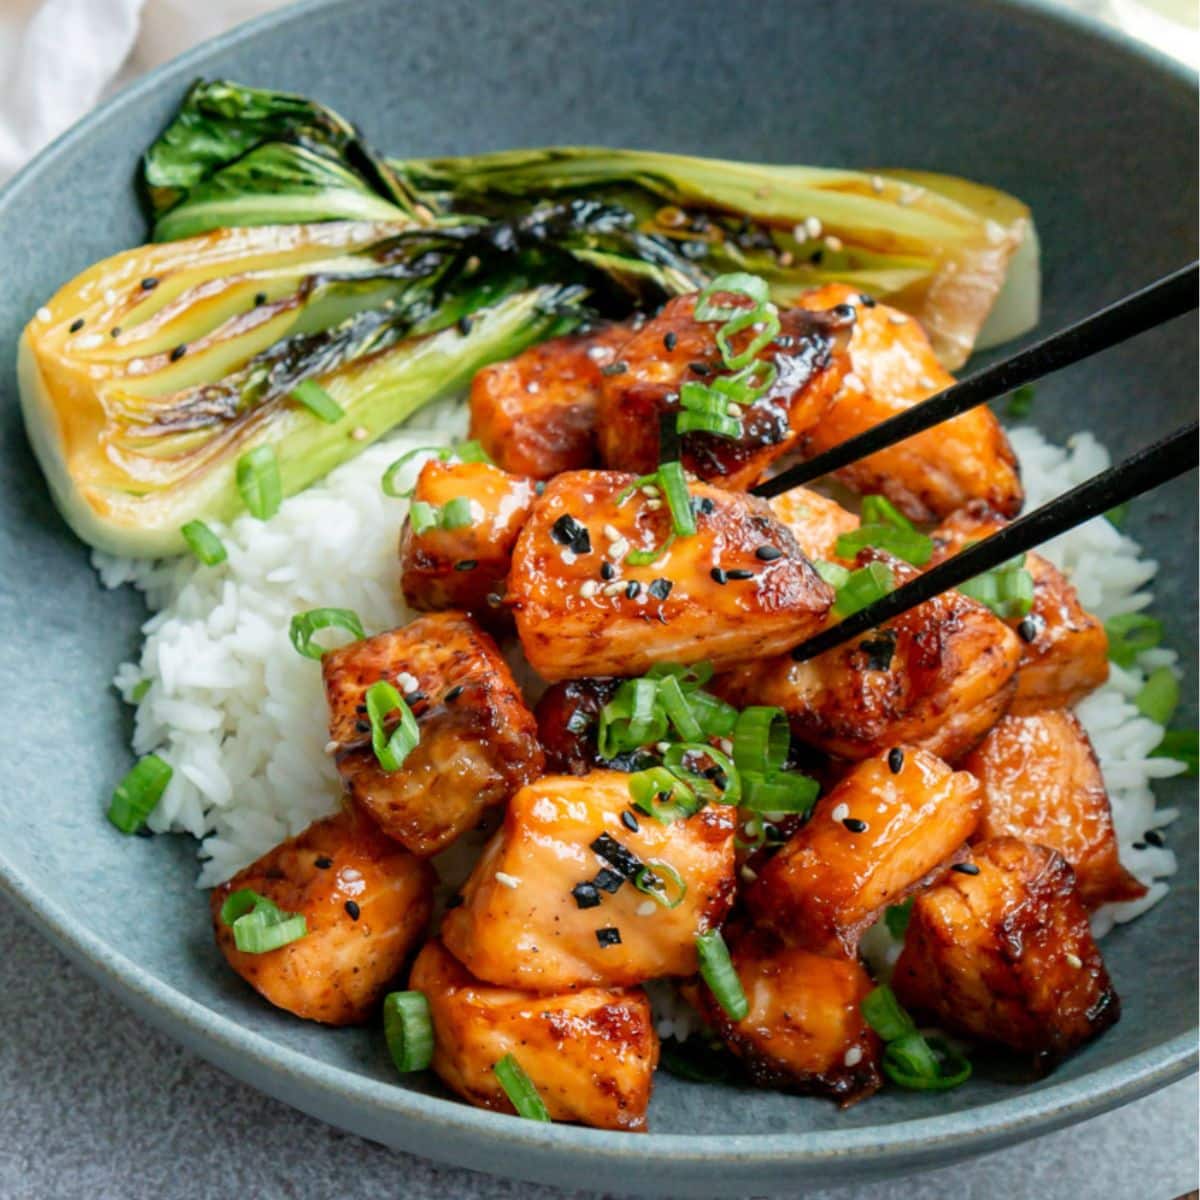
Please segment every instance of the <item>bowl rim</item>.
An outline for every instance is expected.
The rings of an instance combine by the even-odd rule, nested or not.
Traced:
[[[303,1108],[289,1093],[289,1081],[303,1080],[334,1107],[340,1102],[371,1105],[382,1115],[472,1141],[502,1141],[533,1159],[567,1149],[600,1166],[661,1158],[702,1168],[803,1166],[819,1170],[868,1155],[876,1168],[938,1157],[939,1165],[1025,1137],[1037,1136],[1123,1105],[1185,1076],[1197,1066],[1197,1028],[1080,1077],[963,1110],[875,1126],[722,1136],[649,1132],[631,1140],[627,1134],[578,1126],[529,1122],[403,1087],[316,1059],[248,1029],[176,989],[72,920],[68,911],[40,891],[34,880],[0,848],[0,889],[24,917],[87,974],[166,1033],[250,1085]],[[164,79],[197,72],[212,55],[285,29],[318,13],[354,6],[359,0],[301,0],[242,23],[153,69],[107,99],[47,145],[0,190],[0,211],[37,184],[45,170],[107,121],[157,91]],[[1064,8],[1052,0],[976,0],[979,4],[1039,26],[1067,27],[1111,57],[1135,62],[1195,102],[1198,78],[1185,65],[1082,12]],[[438,1146],[407,1139],[416,1153],[438,1153]]]

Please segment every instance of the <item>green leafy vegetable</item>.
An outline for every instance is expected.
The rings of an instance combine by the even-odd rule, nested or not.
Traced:
[[[1025,420],[1031,413],[1035,396],[1035,390],[1032,385],[1023,385],[1009,395],[1006,405],[1006,413],[1009,418],[1016,420]]]
[[[1167,730],[1160,744],[1150,753],[1154,757],[1163,757],[1170,758],[1185,764],[1187,776],[1195,777],[1200,769],[1200,735],[1197,730]]]

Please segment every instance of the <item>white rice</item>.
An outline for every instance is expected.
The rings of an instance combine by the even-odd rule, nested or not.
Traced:
[[[106,587],[131,583],[144,592],[151,611],[139,662],[121,664],[114,683],[127,701],[144,680],[150,686],[138,704],[132,750],[139,755],[155,751],[174,767],[173,777],[149,824],[156,831],[184,831],[200,839],[200,887],[221,882],[271,847],[337,807],[340,784],[325,753],[326,715],[318,664],[295,653],[287,637],[291,615],[320,605],[352,608],[369,632],[400,625],[410,618],[399,594],[397,540],[407,503],[384,496],[378,482],[387,465],[407,449],[444,442],[465,432],[464,406],[444,405],[419,415],[419,428],[405,428],[288,501],[267,524],[246,516],[216,530],[228,549],[227,563],[207,568],[189,556],[159,563],[94,555],[95,565]],[[1076,709],[1097,749],[1109,791],[1123,863],[1152,890],[1142,901],[1105,907],[1094,918],[1098,934],[1141,913],[1161,898],[1176,864],[1171,850],[1144,845],[1143,833],[1169,825],[1177,813],[1156,808],[1151,782],[1183,771],[1181,763],[1149,756],[1163,729],[1137,713],[1132,701],[1150,668],[1176,664],[1175,652],[1158,649],[1145,653],[1131,671],[1113,667],[1111,679]],[[1101,519],[1061,536],[1041,550],[1070,576],[1085,607],[1104,618],[1149,607],[1156,563],[1142,557],[1138,544]],[[1108,452],[1089,434],[1079,434],[1059,449],[1029,427],[1012,432],[1031,509],[1110,465]],[[660,1032],[686,1032],[692,1022],[663,1000]],[[877,962],[892,956],[884,933],[875,933]],[[458,855],[452,873],[465,873]]]

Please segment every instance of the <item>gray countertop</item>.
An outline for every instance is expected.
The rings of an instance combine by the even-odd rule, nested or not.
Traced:
[[[551,1200],[568,1194],[530,1185],[505,1182],[398,1153],[328,1127],[252,1090],[175,1045],[118,1006],[0,901],[0,1031],[0,1196],[5,1200],[153,1200],[299,1197],[377,1200],[401,1194],[407,1200],[480,1200],[494,1197]],[[1113,1113],[1025,1145],[904,1182],[904,1200],[991,1200],[996,1197],[1076,1200],[1082,1194],[1125,1200],[1173,1200],[1197,1187],[1197,1089],[1194,1077]],[[894,1183],[808,1193],[826,1200],[880,1200],[895,1194]]]

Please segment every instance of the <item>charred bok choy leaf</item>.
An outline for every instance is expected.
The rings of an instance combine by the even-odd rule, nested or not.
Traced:
[[[96,547],[127,555],[156,556],[184,550],[181,527],[193,520],[228,519],[243,509],[235,481],[237,463],[256,447],[271,444],[277,455],[284,495],[298,491],[432,400],[466,386],[476,369],[571,327],[581,318],[582,289],[571,281],[574,260],[538,248],[536,234],[520,225],[434,232],[391,224],[338,222],[219,231],[199,238],[137,248],[99,263],[59,291],[27,326],[18,352],[21,396],[27,430],[60,509],[79,536]],[[345,415],[331,424],[292,395],[304,380],[315,380]],[[605,242],[578,228],[579,245]]]
[[[155,238],[161,240],[237,224],[385,216],[388,210],[423,223],[457,224],[516,217],[550,201],[588,200],[627,210],[640,238],[618,267],[627,272],[639,259],[655,274],[664,259],[687,265],[671,276],[677,290],[694,290],[720,274],[745,270],[768,280],[774,302],[788,306],[806,289],[832,282],[846,282],[911,313],[923,323],[940,358],[951,369],[962,364],[975,345],[988,346],[1018,335],[1037,322],[1039,298],[1038,243],[1027,206],[998,190],[941,174],[892,170],[868,172],[719,160],[653,152],[584,147],[553,147],[434,159],[385,160],[367,146],[351,125],[335,113],[300,97],[216,81],[194,85],[171,124],[145,155],[144,180],[152,205]]]

